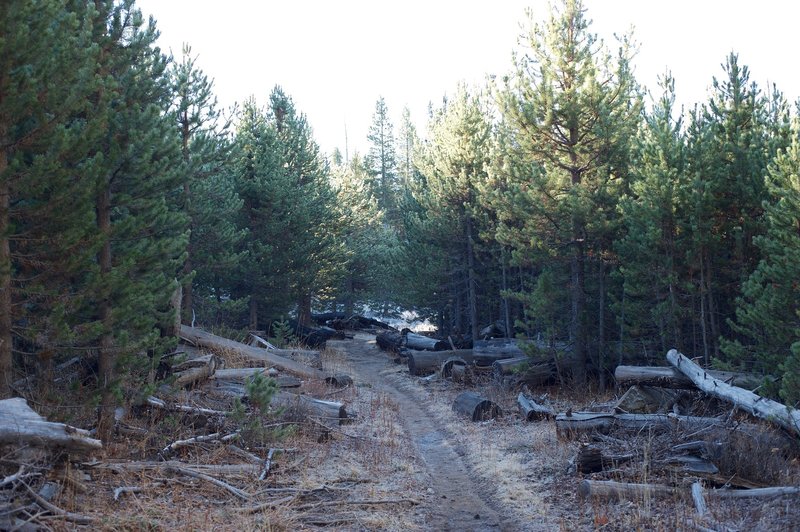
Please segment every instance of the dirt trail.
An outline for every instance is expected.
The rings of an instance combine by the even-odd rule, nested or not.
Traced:
[[[397,403],[402,425],[415,444],[420,461],[424,464],[430,479],[430,487],[422,509],[427,515],[426,526],[433,530],[468,531],[508,531],[518,529],[498,511],[485,490],[481,489],[477,475],[472,472],[462,457],[464,452],[453,438],[442,428],[442,424],[417,398],[386,374],[389,363],[386,355],[375,346],[374,337],[358,334],[354,340],[328,342],[328,347],[338,352],[351,363],[356,385],[367,385],[384,392]]]

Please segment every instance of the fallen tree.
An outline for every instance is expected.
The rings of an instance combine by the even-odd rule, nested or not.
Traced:
[[[555,418],[555,412],[549,406],[542,405],[520,393],[517,398],[517,402],[521,413],[528,422],[538,420]]]
[[[443,340],[439,340],[411,332],[407,329],[403,329],[403,335],[404,339],[403,346],[409,349],[414,350],[442,351],[448,349],[449,345],[447,341]]]
[[[637,384],[666,388],[696,388],[695,384],[685,374],[670,366],[633,366],[619,365],[615,370],[614,376],[618,386],[625,386]],[[714,370],[706,370],[707,373],[717,379],[732,385],[747,388],[756,388],[760,383],[759,377],[751,374]]]
[[[48,421],[29,407],[25,399],[21,398],[0,399],[0,444],[9,444],[19,447],[27,445],[50,448],[59,448],[76,453],[88,453],[102,448],[102,441],[91,438],[88,431],[60,423]]]
[[[673,349],[668,352],[666,356],[668,361],[678,370],[688,377],[699,389],[708,394],[727,401],[757,417],[770,421],[800,436],[800,412],[775,401],[760,396],[750,391],[729,384],[715,378],[684,355]]]
[[[613,427],[632,428],[639,429],[644,427],[665,429],[690,428],[694,430],[707,427],[724,425],[724,420],[719,418],[684,416],[673,414],[618,414],[607,412],[567,412],[556,415],[556,428],[558,433],[574,434],[594,430],[604,431]]]
[[[349,377],[342,375],[332,375],[323,371],[307,366],[282,355],[296,353],[303,354],[303,350],[271,350],[261,349],[220,337],[199,329],[181,325],[181,337],[187,339],[196,345],[220,352],[231,351],[251,360],[269,364],[278,368],[305,378],[324,380],[330,384],[338,386],[349,384]]]

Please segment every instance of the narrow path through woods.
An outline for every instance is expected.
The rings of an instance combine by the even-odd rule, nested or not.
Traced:
[[[349,361],[352,366],[356,385],[367,385],[386,393],[397,405],[401,423],[416,445],[416,451],[430,478],[430,489],[434,492],[423,510],[427,516],[426,524],[431,530],[476,531],[516,530],[517,526],[507,520],[496,508],[486,490],[482,488],[478,475],[474,474],[462,457],[464,452],[422,401],[382,374],[387,369],[388,357],[374,345],[374,337],[358,334],[354,340],[328,341],[328,347],[338,352]]]

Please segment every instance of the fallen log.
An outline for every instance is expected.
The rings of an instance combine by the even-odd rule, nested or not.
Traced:
[[[614,408],[615,412],[628,413],[638,413],[642,414],[665,413],[672,411],[674,407],[681,407],[686,408],[691,399],[690,394],[685,391],[642,385],[634,385],[620,398]],[[681,403],[687,403],[682,406]]]
[[[661,485],[628,483],[612,481],[591,480],[587,479],[579,483],[578,492],[579,497],[583,499],[590,498],[595,498],[605,500],[614,501],[622,499],[633,500],[656,497],[684,497],[688,496],[688,491],[673,487]]]
[[[29,407],[25,399],[21,398],[0,399],[0,444],[9,444],[19,447],[26,445],[49,448],[58,448],[77,453],[87,453],[103,448],[100,440],[91,438],[88,431],[60,423],[48,421]]]
[[[576,466],[578,471],[582,473],[587,474],[601,471],[607,467],[616,467],[635,458],[635,454],[615,455],[605,455],[599,446],[588,444],[584,444],[580,446],[576,460]]]
[[[670,366],[659,367],[655,366],[631,366],[619,365],[615,370],[614,376],[618,387],[638,384],[666,388],[696,388],[695,384],[685,374]],[[761,379],[756,375],[734,372],[714,370],[706,370],[708,374],[720,380],[732,385],[747,388],[755,388],[761,383]]]
[[[473,343],[473,349],[476,353],[487,354],[502,354],[507,356],[504,358],[519,358],[527,356],[524,350],[519,345],[524,342],[513,339],[490,339],[488,340],[478,340]]]
[[[522,386],[523,384],[533,388],[544,385],[555,378],[556,374],[556,369],[554,364],[549,361],[542,361],[528,357],[516,357],[508,359],[498,360],[492,364],[493,375],[496,381],[510,387]]]
[[[191,386],[199,382],[207,380],[214,375],[218,367],[220,367],[222,362],[220,358],[213,354],[209,354],[193,359],[187,360],[173,367],[173,371],[176,378],[174,384],[178,387],[184,387]]]
[[[453,404],[453,410],[458,413],[466,416],[473,421],[482,421],[495,418],[502,415],[501,409],[494,403],[488,399],[474,392],[466,391],[457,396]]]
[[[384,350],[396,353],[402,349],[403,341],[403,335],[399,332],[390,330],[376,334],[376,343],[378,347]]]
[[[578,495],[582,498],[594,498],[608,500],[631,499],[640,499],[646,497],[679,497],[685,499],[692,499],[692,489],[687,489],[662,485],[626,483],[622,482],[584,479],[578,486]],[[770,498],[784,496],[800,496],[800,487],[790,486],[746,489],[730,489],[702,490],[704,497],[726,499],[751,498]]]
[[[694,382],[699,389],[708,394],[727,401],[757,417],[773,422],[788,430],[800,436],[800,412],[775,401],[760,396],[750,391],[728,384],[713,377],[706,371],[682,354],[673,349],[667,353],[667,359],[671,364]]]
[[[320,419],[321,421],[340,425],[345,423],[348,417],[345,407],[342,403],[331,401],[327,401],[303,395],[286,392],[279,392],[273,398],[271,402],[271,406],[289,410],[289,415],[293,418],[297,416],[309,415]]]
[[[412,375],[421,376],[427,375],[439,371],[444,363],[451,358],[458,358],[467,363],[472,363],[472,350],[466,350],[427,351],[409,350],[404,354],[406,354],[409,371]]]
[[[413,350],[442,351],[447,350],[449,346],[447,341],[443,340],[439,340],[411,332],[404,328],[403,334],[404,340],[403,345],[407,348]]]
[[[639,429],[645,427],[656,429],[674,430],[681,428],[694,430],[724,424],[724,420],[717,418],[686,416],[671,414],[616,414],[609,412],[568,412],[557,414],[556,419],[556,429],[559,434],[575,434],[593,430],[605,431],[613,427]]]
[[[506,356],[505,354],[476,354],[473,350],[463,349],[458,350],[432,351],[424,351],[410,350],[405,352],[408,362],[409,372],[413,375],[417,375],[422,376],[439,371],[444,363],[451,357],[455,357],[461,359],[466,365],[475,366],[486,366],[490,368],[493,362]]]
[[[518,396],[517,401],[519,406],[520,412],[528,422],[545,419],[551,419],[555,417],[555,413],[550,407],[539,404],[527,397],[522,392]]]
[[[342,385],[346,384],[345,376],[332,375],[317,369],[309,367],[296,361],[281,355],[281,353],[302,353],[302,350],[267,350],[254,347],[214,335],[198,329],[182,325],[181,330],[181,336],[200,346],[217,351],[232,351],[246,358],[260,362],[265,362],[278,368],[306,378],[323,380],[333,385]]]

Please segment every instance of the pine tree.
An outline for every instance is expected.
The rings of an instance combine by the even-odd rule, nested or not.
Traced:
[[[202,245],[200,238],[204,236],[199,228],[199,217],[213,217],[222,222],[225,218],[216,213],[202,213],[198,207],[217,209],[203,197],[203,193],[215,193],[216,199],[235,200],[229,196],[230,190],[222,193],[218,176],[223,170],[229,154],[229,142],[227,136],[228,122],[224,121],[213,93],[213,84],[201,70],[196,67],[196,57],[191,56],[191,47],[185,44],[182,51],[181,61],[173,64],[170,70],[174,94],[174,112],[181,141],[182,160],[184,164],[183,195],[182,208],[189,218],[191,232],[187,250],[187,257],[183,267],[182,312],[184,321],[191,321],[194,303],[192,278],[194,269],[215,268],[221,258],[216,254],[209,254],[209,246],[204,246],[206,253],[197,253],[196,249]],[[235,239],[235,232],[229,227],[216,234],[220,250],[226,247],[233,250],[235,240],[220,241],[221,237]],[[215,176],[216,183],[206,183]]]
[[[154,45],[157,34],[153,19],[147,25],[132,1],[118,2],[111,0],[98,5],[95,39],[101,50],[99,73],[106,80],[98,95],[98,110],[108,125],[105,137],[98,145],[105,158],[94,188],[97,231],[102,240],[97,256],[98,271],[93,283],[94,300],[88,310],[94,313],[99,365],[100,413],[98,432],[104,440],[110,438],[114,411],[122,380],[129,385],[136,383],[133,372],[151,362],[144,353],[162,353],[177,341],[164,332],[174,320],[168,301],[177,287],[175,278],[185,258],[186,240],[184,215],[176,209],[170,209],[168,199],[179,192],[182,166],[179,137],[168,112],[172,96],[167,70],[168,61]]]
[[[627,174],[630,141],[637,127],[640,106],[637,88],[629,68],[631,52],[627,39],[622,41],[615,61],[589,31],[590,21],[586,18],[583,3],[578,0],[565,0],[544,27],[534,24],[528,37],[532,55],[515,58],[516,71],[499,97],[505,125],[509,130],[503,145],[514,152],[505,158],[506,167],[499,167],[515,184],[511,203],[519,203],[516,216],[502,215],[505,219],[513,219],[529,209],[536,211],[531,219],[519,218],[535,237],[527,242],[544,242],[568,260],[570,272],[570,338],[576,358],[581,361],[575,375],[577,381],[584,381],[589,355],[587,260],[597,257],[600,279],[605,278],[603,256],[610,246],[609,229],[619,191]],[[597,293],[599,312],[605,313],[605,286],[601,283]],[[599,341],[599,352],[602,359],[603,344]]]
[[[377,102],[368,134],[370,145],[366,159],[366,163],[372,180],[371,186],[378,203],[379,208],[385,212],[389,220],[397,220],[396,204],[397,184],[397,166],[393,127],[389,115],[388,108],[383,97],[380,97]]]
[[[0,41],[0,397],[8,397],[12,379],[13,347],[25,341],[25,350],[38,349],[44,362],[50,359],[52,348],[72,341],[75,335],[71,318],[81,294],[70,284],[79,282],[85,268],[84,261],[91,252],[92,207],[90,181],[99,159],[92,146],[102,131],[102,124],[93,118],[91,96],[97,87],[93,69],[97,59],[97,49],[92,44],[88,5],[80,2],[15,0],[0,3],[0,25],[3,29]]]
[[[486,169],[489,159],[489,147],[491,136],[491,126],[487,118],[487,113],[478,96],[470,95],[463,85],[454,97],[432,122],[429,140],[420,158],[419,167],[425,177],[426,187],[418,190],[418,201],[427,210],[426,218],[433,223],[428,237],[441,243],[441,251],[453,261],[451,269],[454,275],[451,281],[456,292],[464,286],[467,313],[472,339],[477,340],[480,327],[478,320],[478,280],[476,259],[478,252],[480,209],[477,198],[477,185],[486,179]]]
[[[787,402],[793,404],[800,400],[800,384],[796,378],[800,359],[800,240],[800,125],[796,123],[790,147],[778,154],[769,168],[766,184],[773,199],[764,205],[766,233],[753,239],[762,257],[756,269],[743,285],[741,297],[737,299],[736,319],[729,324],[740,339],[723,342],[723,349],[735,362],[765,374],[784,378],[779,392]]]
[[[619,272],[624,282],[624,294],[618,304],[618,313],[622,331],[622,345],[629,337],[631,343],[648,346],[661,357],[670,348],[683,348],[683,322],[685,298],[681,288],[685,280],[683,249],[688,243],[682,242],[680,229],[684,224],[684,210],[680,195],[686,179],[686,158],[681,115],[675,111],[674,79],[668,74],[660,80],[664,92],[646,118],[646,123],[640,132],[630,194],[621,200],[620,207],[627,233],[614,243],[620,258]]]
[[[766,101],[755,83],[749,83],[749,69],[739,66],[737,55],[731,54],[724,65],[725,77],[721,79],[714,78],[712,93],[708,103],[696,110],[689,128],[689,170],[692,180],[686,193],[690,215],[688,228],[693,238],[690,261],[696,273],[694,279],[700,310],[699,323],[702,334],[702,349],[706,362],[719,357],[719,337],[728,335],[726,320],[733,316],[735,298],[741,285],[758,262],[758,251],[753,244],[753,238],[763,232],[761,225],[762,203],[766,198],[764,179],[767,162],[775,153],[770,153],[770,145]]]

